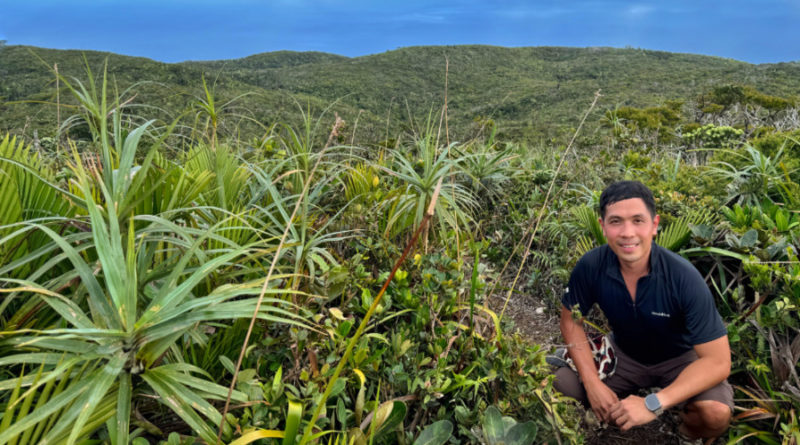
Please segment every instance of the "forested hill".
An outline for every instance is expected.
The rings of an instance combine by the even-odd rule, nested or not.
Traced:
[[[137,81],[135,101],[178,113],[203,94],[201,77],[214,86],[219,105],[235,98],[230,108],[239,114],[268,125],[275,121],[294,122],[300,114],[296,103],[318,112],[329,105],[353,127],[358,116],[358,133],[363,138],[380,136],[408,124],[408,116],[421,121],[443,104],[447,76],[448,112],[453,131],[464,137],[482,120],[492,118],[504,132],[515,137],[538,138],[558,134],[558,129],[574,127],[598,89],[603,95],[596,112],[597,122],[604,111],[623,105],[656,106],[667,100],[691,101],[716,86],[728,84],[752,86],[762,93],[795,99],[800,93],[800,62],[755,65],[724,58],[635,49],[543,47],[511,48],[484,46],[445,46],[411,47],[355,58],[312,52],[279,52],[259,54],[236,60],[167,64],[145,59],[98,52],[65,51],[16,46],[0,47],[0,131],[21,132],[23,128],[55,128],[55,106],[18,102],[26,100],[52,102],[56,100],[54,76],[51,67],[57,63],[59,72],[70,78],[86,79],[83,56],[96,75],[101,72],[104,58],[108,58],[108,70],[120,91]]]

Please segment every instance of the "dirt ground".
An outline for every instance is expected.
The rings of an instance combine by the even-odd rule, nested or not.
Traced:
[[[680,421],[677,411],[671,409],[652,423],[624,432],[615,426],[606,426],[602,425],[592,426],[587,422],[584,426],[586,445],[678,445],[692,442],[681,441],[677,433]],[[507,305],[504,316],[513,321],[515,329],[525,338],[536,344],[552,349],[563,344],[560,333],[558,315],[554,309],[548,306],[549,303],[527,296],[517,294],[510,299]],[[498,293],[489,301],[489,306],[499,314],[505,303],[506,293]],[[705,445],[722,445],[726,441],[718,439]]]

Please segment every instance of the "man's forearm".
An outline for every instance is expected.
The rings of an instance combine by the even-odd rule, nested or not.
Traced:
[[[586,390],[586,395],[592,409],[599,419],[603,421],[611,421],[610,412],[619,402],[618,396],[599,378],[585,332],[579,321],[574,320],[570,311],[562,306],[561,323],[561,331],[568,346],[570,355]]]
[[[562,334],[567,344],[568,351],[582,381],[585,386],[590,386],[600,381],[591,351],[589,347],[585,332],[579,322],[572,319],[572,313],[562,306],[561,323],[560,321]]]
[[[657,394],[662,406],[666,409],[685,401],[694,396],[720,383],[728,377],[731,368],[730,353],[727,336],[708,343],[699,352],[699,358],[687,366],[678,376],[673,383],[664,388]]]

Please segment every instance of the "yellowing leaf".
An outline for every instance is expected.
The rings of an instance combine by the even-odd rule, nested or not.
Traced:
[[[244,445],[249,444],[263,438],[284,438],[284,432],[276,430],[266,430],[260,429],[246,433],[241,437],[231,443],[230,445]]]
[[[345,320],[345,318],[341,310],[337,308],[329,308],[329,311],[333,317],[341,321]]]
[[[360,383],[360,384],[362,387],[365,383],[365,376],[362,371],[361,371],[358,369],[353,369],[353,372],[358,376]]]

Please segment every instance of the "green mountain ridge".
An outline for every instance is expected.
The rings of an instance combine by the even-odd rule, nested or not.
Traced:
[[[233,68],[242,69],[258,69],[281,68],[310,64],[318,64],[331,63],[350,59],[347,57],[328,53],[311,51],[307,52],[284,51],[278,51],[254,54],[243,58],[208,61],[192,61],[180,62],[179,64],[193,65],[205,69],[209,69],[213,68],[218,69]]]
[[[16,46],[0,47],[0,131],[24,133],[39,124],[55,128],[54,106],[18,103],[25,100],[55,101],[55,82],[48,66],[57,63],[60,74],[85,79],[83,56],[97,75],[108,57],[108,72],[121,89],[138,82],[148,82],[135,101],[177,112],[202,91],[202,77],[215,86],[219,104],[246,93],[233,106],[250,119],[268,125],[277,122],[298,122],[299,108],[310,109],[314,115],[329,106],[352,126],[358,121],[358,136],[374,140],[425,119],[431,110],[439,110],[444,102],[446,77],[449,121],[455,137],[466,138],[486,119],[493,119],[508,136],[532,140],[550,137],[575,126],[598,89],[603,95],[590,122],[597,121],[604,111],[620,106],[655,106],[667,100],[690,101],[715,86],[726,84],[751,85],[763,93],[793,98],[800,95],[800,62],[758,65],[717,57],[638,49],[542,47],[510,48],[478,45],[409,47],[378,54],[350,58],[327,53],[282,51],[257,54],[239,59],[216,61],[194,61],[169,64],[142,58],[90,51],[54,50]]]

